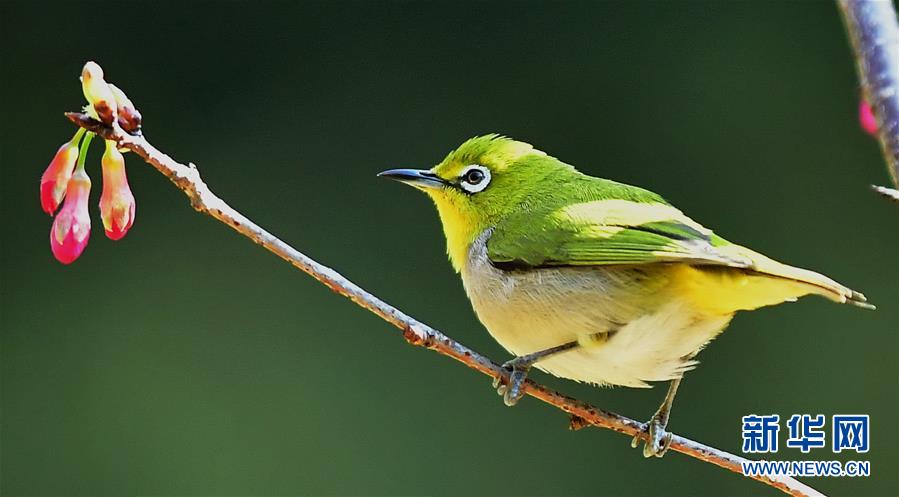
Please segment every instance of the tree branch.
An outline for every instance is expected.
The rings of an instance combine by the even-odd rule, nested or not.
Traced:
[[[899,141],[899,26],[892,0],[837,0],[852,48],[864,98],[871,105],[878,124],[878,137],[891,179],[895,189],[877,186],[872,187],[876,192],[899,203]]]
[[[188,196],[194,209],[211,216],[232,228],[314,278],[340,295],[344,296],[401,330],[406,341],[413,345],[422,346],[459,361],[470,368],[507,383],[509,372],[487,358],[457,342],[439,331],[405,314],[347,279],[332,269],[323,265],[303,254],[254,223],[216,196],[201,179],[198,169],[193,164],[185,165],[177,162],[151,145],[143,136],[134,136],[125,132],[115,123],[110,128],[81,113],[66,113],[67,117],[75,124],[95,133],[105,139],[116,141],[119,147],[131,150],[167,177]],[[638,435],[645,437],[644,424],[612,412],[600,409],[528,380],[524,388],[525,393],[562,410],[571,416],[570,427],[575,430],[591,425],[612,430],[632,437]],[[742,474],[741,464],[749,460],[673,434],[670,449],[738,473]],[[772,477],[752,476],[752,478],[779,489],[789,495],[813,497],[823,495],[791,477]]]

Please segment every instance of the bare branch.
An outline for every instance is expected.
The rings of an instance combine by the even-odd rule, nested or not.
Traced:
[[[871,105],[878,122],[878,138],[894,188],[899,189],[899,26],[892,0],[837,0],[847,31],[854,55],[858,74],[865,100]],[[876,192],[899,203],[899,191],[883,187],[875,187]]]
[[[870,187],[877,193],[881,195],[894,202],[899,203],[899,190],[881,186],[873,185]]]
[[[347,279],[332,269],[321,264],[300,252],[257,225],[228,205],[214,194],[201,179],[199,172],[193,164],[185,165],[177,162],[151,145],[143,136],[131,136],[114,123],[111,129],[81,113],[66,113],[67,117],[75,124],[95,133],[105,139],[116,141],[119,147],[133,151],[167,177],[190,198],[192,206],[198,211],[209,215],[222,222],[311,276],[337,293],[348,298],[401,330],[408,343],[430,349],[461,362],[470,368],[507,383],[509,372],[487,358],[459,343],[435,329],[405,314]],[[612,430],[632,437],[639,434],[645,438],[644,424],[612,412],[600,409],[527,380],[524,390],[527,394],[562,410],[571,416],[570,427],[575,430],[591,425]],[[673,434],[670,449],[738,473],[743,474],[741,464],[749,460]],[[823,496],[819,492],[790,477],[751,477],[793,496]]]

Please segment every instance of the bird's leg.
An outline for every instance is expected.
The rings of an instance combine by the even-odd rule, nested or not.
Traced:
[[[498,393],[503,396],[504,402],[507,406],[514,406],[520,399],[523,395],[522,387],[532,365],[548,357],[573,349],[580,344],[576,341],[566,343],[529,354],[517,357],[503,364],[504,368],[510,370],[510,375],[508,385],[500,385],[501,381],[500,377],[495,378],[493,382],[493,387],[496,388]]]
[[[667,451],[671,442],[671,434],[665,431],[674,399],[681,381],[681,377],[671,381],[668,391],[662,404],[650,420],[646,423],[645,434],[641,433],[636,435],[632,441],[632,447],[636,448],[642,438],[646,437],[643,452],[644,457],[662,457]]]

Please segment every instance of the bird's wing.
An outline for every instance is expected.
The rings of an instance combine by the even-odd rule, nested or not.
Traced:
[[[739,253],[718,248],[730,244],[689,218],[676,208],[664,203],[608,199],[584,202],[541,213],[525,212],[508,217],[496,226],[488,242],[488,257],[497,266],[582,266],[640,264],[666,262],[679,262],[747,268],[753,265],[752,259]]]
[[[867,307],[864,296],[821,274],[780,263],[742,246],[729,242],[691,219],[675,208],[663,202],[610,199],[588,201],[542,212],[526,211],[510,216],[496,225],[487,243],[487,254],[492,263],[500,268],[625,265],[680,262],[696,266],[722,266],[809,286],[806,293],[818,293],[838,302],[845,302]]]

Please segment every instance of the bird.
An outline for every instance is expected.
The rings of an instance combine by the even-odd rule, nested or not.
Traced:
[[[532,366],[555,376],[599,386],[650,387],[653,382],[671,382],[661,405],[631,442],[635,448],[642,439],[644,457],[662,457],[670,446],[671,434],[666,431],[673,402],[684,374],[697,366],[696,354],[727,327],[735,313],[792,301],[806,295],[819,295],[836,302],[872,309],[865,296],[821,274],[782,263],[727,240],[693,220],[658,195],[646,189],[588,175],[522,141],[495,134],[469,138],[431,169],[390,169],[377,174],[423,190],[435,203],[445,236],[448,256],[482,325],[514,358],[504,364],[509,378],[494,380],[494,387],[510,407],[524,395],[523,385]]]

